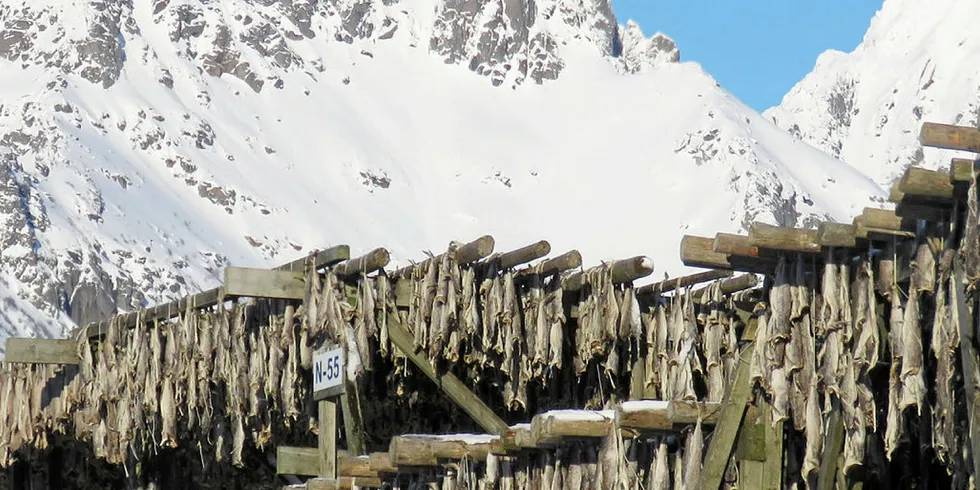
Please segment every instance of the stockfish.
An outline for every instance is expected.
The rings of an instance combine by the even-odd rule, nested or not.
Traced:
[[[932,410],[933,443],[938,459],[947,465],[948,471],[952,472],[955,451],[958,446],[955,429],[954,410],[956,404],[954,386],[954,377],[956,373],[956,358],[960,343],[959,327],[953,321],[947,294],[949,287],[956,287],[951,280],[954,251],[949,249],[943,253],[940,269],[938,288],[935,297],[935,311],[933,324],[931,349],[936,359],[935,404]]]
[[[710,312],[703,315],[703,350],[705,357],[707,375],[706,379],[708,388],[707,401],[712,402],[721,402],[724,397],[726,385],[722,354],[724,347],[727,325],[727,320],[721,312],[721,306],[722,298],[720,285],[717,281],[710,284],[704,292],[701,303]]]

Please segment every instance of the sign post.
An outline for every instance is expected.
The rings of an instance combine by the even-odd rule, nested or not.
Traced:
[[[337,479],[337,457],[336,430],[337,408],[336,397],[343,394],[345,390],[346,367],[345,348],[338,346],[332,346],[314,353],[313,360],[313,399],[318,402],[319,432],[318,436],[319,442],[320,476],[329,479]]]

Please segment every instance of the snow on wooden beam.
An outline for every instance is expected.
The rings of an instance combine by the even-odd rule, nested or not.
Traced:
[[[366,254],[349,260],[338,263],[331,269],[337,276],[344,277],[356,275],[363,273],[369,274],[385,267],[390,262],[390,255],[387,249],[383,248],[377,248]]]
[[[615,415],[616,424],[621,427],[627,429],[658,430],[671,430],[677,425],[687,425],[696,423],[700,415],[703,425],[714,425],[720,413],[720,403],[652,400],[637,400],[624,402],[618,406]]]
[[[751,245],[763,248],[793,252],[812,253],[818,253],[822,249],[817,241],[817,230],[797,228],[781,227],[754,221],[750,226],[749,239]]]
[[[509,269],[519,265],[525,264],[548,255],[551,251],[551,246],[549,242],[545,240],[541,240],[537,242],[515,250],[504,253],[490,259],[496,261],[499,269]]]
[[[226,296],[237,296],[288,299],[303,299],[306,289],[303,271],[286,271],[228,266],[225,270],[224,285],[224,292]]]
[[[899,183],[899,190],[903,193],[903,198],[913,197],[946,202],[951,201],[953,197],[953,186],[950,173],[932,170],[912,166],[906,169]]]
[[[659,293],[667,292],[705,282],[713,281],[730,277],[735,273],[731,270],[717,269],[686,276],[679,277],[645,285],[636,289],[636,295],[644,294]]]
[[[922,125],[920,132],[919,141],[921,145],[936,148],[980,152],[980,130],[974,127],[967,127],[927,122]]]
[[[77,344],[74,340],[64,339],[24,338],[9,337],[6,341],[5,353],[3,361],[9,363],[49,364],[72,365],[78,365],[80,361],[77,352]]]
[[[645,256],[639,256],[628,259],[619,260],[612,263],[610,267],[611,280],[615,284],[630,282],[635,280],[652,274],[654,267],[653,260]],[[576,291],[581,289],[584,282],[586,271],[581,271],[568,275],[562,282],[562,288],[567,291]]]
[[[537,446],[550,446],[555,445],[568,438],[595,438],[604,437],[610,431],[615,418],[615,411],[611,410],[596,411],[592,410],[555,410],[536,415],[532,418],[531,427],[532,436]]]
[[[448,435],[410,435],[396,436],[391,439],[388,452],[389,460],[392,466],[432,466],[440,464],[440,460],[459,460],[467,456],[477,461],[485,460],[491,449],[491,443],[501,438],[495,435],[477,434],[450,434]]]
[[[849,224],[830,222],[823,222],[818,226],[817,233],[817,242],[823,247],[836,247],[851,248],[856,246],[855,227],[853,224]]]

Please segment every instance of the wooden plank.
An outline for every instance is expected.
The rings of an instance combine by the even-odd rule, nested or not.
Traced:
[[[508,430],[508,425],[499,417],[461,381],[450,372],[437,374],[429,362],[422,354],[415,351],[413,336],[404,326],[400,318],[393,316],[389,318],[389,334],[391,342],[421,371],[434,382],[458,405],[489,433],[501,435]]]
[[[980,130],[974,127],[957,126],[953,125],[925,122],[920,129],[919,141],[921,145],[936,148],[980,152]]]
[[[755,343],[749,343],[741,353],[735,381],[732,391],[723,404],[721,416],[716,426],[706,452],[703,468],[700,475],[699,488],[706,490],[715,490],[719,488],[729,461],[738,432],[741,425],[751,388],[749,376],[749,363],[755,347]]]
[[[80,361],[77,352],[77,344],[74,340],[63,339],[24,338],[8,337],[6,342],[4,362],[11,363],[78,365]]]
[[[951,161],[949,174],[951,182],[955,185],[960,184],[970,185],[973,175],[980,173],[980,160],[953,158]]]
[[[780,490],[782,486],[783,456],[783,435],[785,423],[772,424],[772,406],[766,401],[762,399],[761,403],[763,418],[763,424],[766,435],[766,458],[764,464],[764,478],[760,490]]]
[[[781,227],[758,222],[754,222],[750,225],[749,240],[751,244],[760,248],[766,248],[776,250],[807,253],[819,253],[821,249],[820,245],[817,241],[817,230]]]
[[[766,439],[765,422],[763,419],[761,408],[749,405],[747,409],[737,440],[735,450],[735,456],[736,460],[743,461],[747,460],[761,462],[766,461]]]
[[[864,208],[862,213],[863,221],[863,225],[868,228],[886,229],[893,230],[900,230],[907,226],[911,223],[903,223],[903,219],[896,214],[893,210],[880,209],[874,208]]]
[[[642,294],[661,293],[683,288],[702,283],[730,277],[735,273],[733,271],[725,269],[712,270],[662,281],[642,286],[636,289],[635,293],[638,295]]]
[[[823,247],[838,247],[851,248],[856,247],[857,241],[855,234],[855,228],[853,224],[849,224],[830,222],[823,222],[818,227],[816,241]]]
[[[831,409],[827,421],[827,426],[822,456],[817,478],[817,490],[833,490],[837,474],[838,458],[843,451],[844,439],[844,429],[840,401],[835,395],[831,395]]]
[[[717,269],[734,269],[727,254],[713,251],[714,239],[710,238],[690,235],[684,235],[680,244],[680,257],[685,266]]]
[[[283,446],[277,446],[276,469],[277,474],[287,475],[316,476],[320,475],[320,452],[318,448]]]
[[[341,481],[337,479],[313,478],[306,481],[306,490],[340,490],[344,488]],[[350,483],[348,484],[347,488],[351,487],[352,479],[348,479]]]
[[[961,364],[963,373],[969,373],[968,378],[964,381],[965,397],[967,401],[969,433],[969,443],[973,457],[974,475],[980,475],[980,424],[980,415],[977,404],[978,396],[975,389],[976,380],[973,375],[976,371],[977,353],[974,348],[975,343],[972,318],[966,302],[966,282],[962,262],[954,259],[953,281],[950,290],[953,309],[953,319],[958,325],[960,333]]]
[[[953,185],[951,181],[951,177],[948,172],[930,170],[918,167],[911,166],[907,168],[899,182],[899,189],[903,194],[903,198],[914,197],[947,201],[951,200],[953,196]]]
[[[384,248],[377,248],[366,254],[349,260],[338,263],[330,269],[338,276],[343,277],[352,276],[360,274],[370,274],[385,267],[390,262],[390,253]]]
[[[296,271],[280,271],[265,269],[228,266],[225,270],[225,276],[224,287],[226,296],[239,296],[286,299],[304,299],[306,289],[303,272]]]
[[[348,245],[337,245],[324,250],[317,250],[308,255],[273,268],[276,270],[295,271],[304,271],[308,262],[312,260],[314,267],[318,269],[332,265],[350,258],[350,250]]]
[[[497,264],[500,269],[509,269],[519,265],[525,264],[545,256],[551,252],[551,247],[549,242],[544,239],[524,247],[501,254],[492,260],[497,260]]]
[[[619,260],[612,263],[610,267],[610,271],[611,279],[614,284],[627,283],[652,274],[654,268],[654,264],[651,258],[644,256],[638,256],[627,259]],[[579,291],[584,283],[586,272],[583,271],[570,274],[562,280],[562,288],[567,291]]]
[[[337,469],[336,420],[337,410],[335,400],[320,400],[318,403],[318,450],[319,476],[326,478],[335,479],[337,476]]]
[[[341,407],[344,420],[344,427],[348,451],[353,455],[361,455],[366,454],[366,446],[364,425],[360,405],[360,398],[359,394],[358,383],[349,380],[345,377],[344,382],[346,386],[344,394],[340,395]]]

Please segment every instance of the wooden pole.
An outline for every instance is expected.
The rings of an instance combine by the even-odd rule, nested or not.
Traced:
[[[912,196],[923,198],[945,201],[951,200],[953,196],[953,187],[950,174],[946,172],[935,171],[917,167],[908,167],[902,177],[899,183],[899,188],[905,198]]]
[[[735,273],[730,270],[712,270],[662,281],[646,285],[636,289],[636,294],[662,293],[702,283],[730,277]]]
[[[572,250],[557,257],[543,261],[539,267],[531,267],[518,271],[517,277],[524,277],[539,273],[543,275],[549,275],[558,272],[562,272],[576,268],[581,267],[582,263],[582,258],[580,252],[576,250]]]
[[[337,412],[336,407],[336,402],[331,399],[326,399],[318,402],[319,430],[318,436],[320,476],[329,479],[337,479],[337,474],[336,419]]]
[[[705,490],[717,490],[720,486],[731,455],[735,441],[745,413],[746,406],[751,390],[751,383],[749,377],[749,361],[752,356],[755,346],[754,342],[747,345],[741,354],[732,391],[723,403],[721,416],[718,421],[710,442],[707,448],[698,488]]]
[[[519,265],[524,264],[545,256],[549,254],[551,250],[550,242],[541,239],[540,241],[512,251],[504,253],[493,259],[497,261],[500,269],[509,269]]]
[[[638,256],[629,259],[619,260],[612,263],[610,267],[611,280],[615,284],[630,282],[649,275],[653,272],[653,260],[645,256]],[[575,291],[580,290],[584,282],[586,271],[571,274],[564,279],[562,283],[562,288],[567,291]]]
[[[921,145],[944,149],[961,150],[975,152],[980,152],[980,131],[976,128],[927,122],[922,125],[919,137],[919,141]]]
[[[471,242],[464,244],[457,248],[455,255],[455,259],[458,264],[464,265],[473,263],[489,256],[493,251],[495,243],[494,238],[489,235],[485,235]],[[416,268],[423,264],[427,264],[430,260],[441,260],[442,254],[441,254],[417,264],[410,265],[397,270],[390,275],[393,277],[406,277]]]
[[[720,287],[722,294],[728,294],[753,288],[759,284],[759,277],[754,273],[748,273],[721,281]],[[700,288],[693,291],[694,298],[698,298],[704,294],[706,288]]]
[[[685,235],[682,239],[680,245],[680,257],[685,266],[717,269],[732,269],[728,254],[713,251],[714,239],[710,238],[690,235]]]
[[[844,439],[844,431],[840,401],[836,395],[831,395],[831,410],[827,420],[827,426],[820,466],[818,470],[817,485],[817,490],[833,490],[837,474],[838,458],[843,451]]]
[[[368,274],[381,269],[389,263],[390,259],[390,253],[384,248],[376,248],[370,252],[359,257],[341,262],[335,265],[331,270],[338,276],[342,277],[351,276],[363,273]]]
[[[734,255],[759,258],[760,254],[760,248],[752,244],[748,236],[725,233],[717,233],[712,244],[712,250],[717,253],[729,255]]]
[[[817,241],[817,230],[781,227],[758,222],[753,222],[750,227],[749,240],[752,245],[762,248],[795,252],[812,253],[818,253],[822,249]]]

